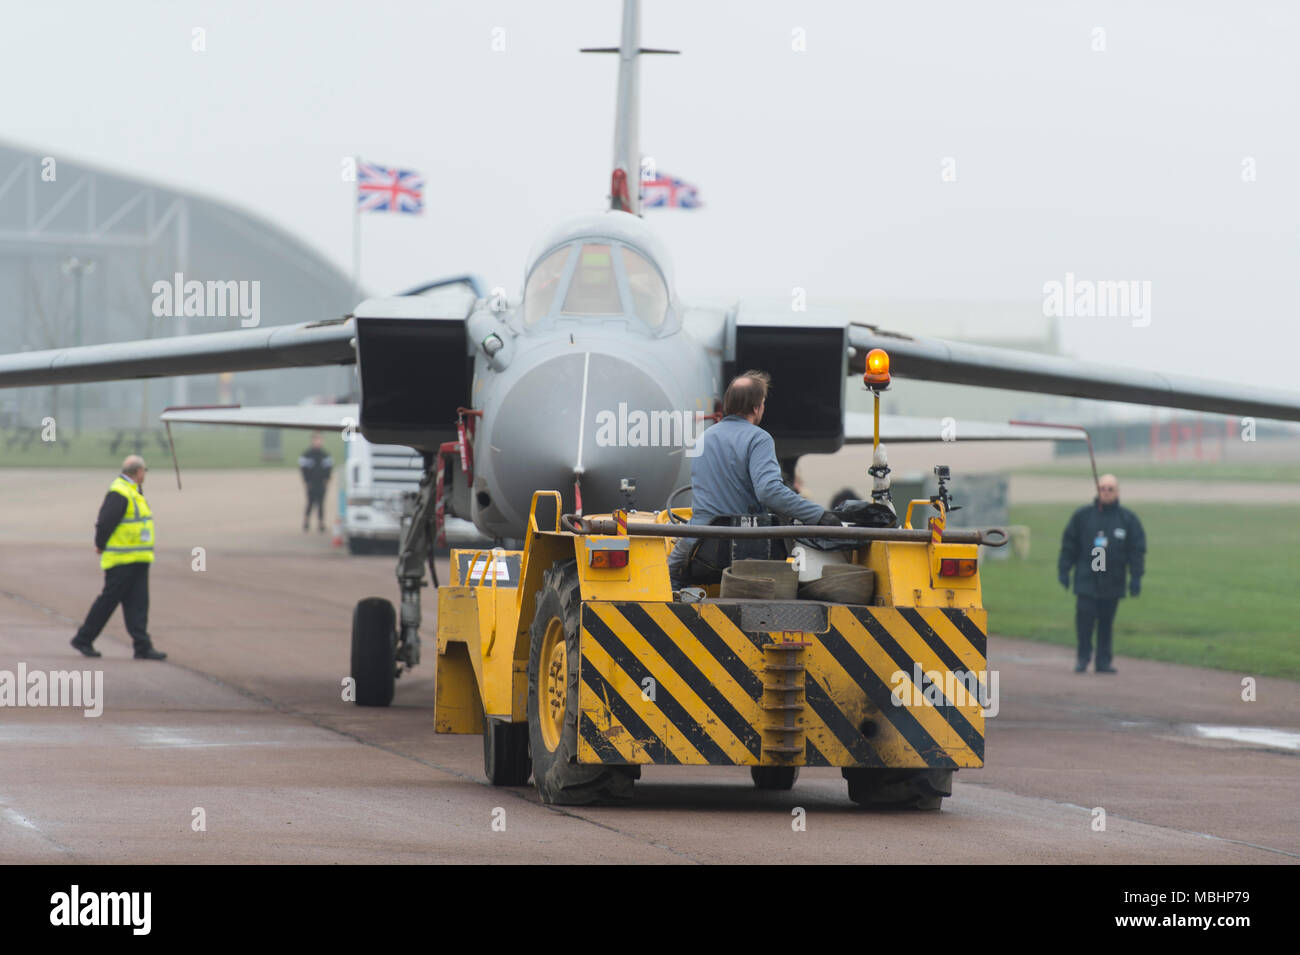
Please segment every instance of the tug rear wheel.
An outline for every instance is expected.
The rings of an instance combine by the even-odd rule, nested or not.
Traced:
[[[849,798],[860,805],[873,808],[888,808],[930,810],[940,809],[943,798],[951,796],[953,769],[898,770],[861,768],[844,768],[841,773],[847,781]]]
[[[751,771],[751,776],[756,787],[760,789],[781,791],[791,789],[798,777],[799,767],[771,766],[752,766]]]
[[[485,715],[483,732],[485,776],[493,786],[522,786],[527,784],[531,773],[531,761],[529,757],[529,728],[527,723],[508,723]]]

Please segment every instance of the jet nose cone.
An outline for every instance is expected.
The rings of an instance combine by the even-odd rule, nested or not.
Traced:
[[[493,418],[491,449],[499,490],[517,514],[526,515],[534,490],[560,490],[566,510],[574,509],[575,471],[580,472],[583,509],[588,513],[611,510],[624,504],[619,482],[625,478],[636,482],[635,503],[640,509],[662,508],[680,473],[684,451],[693,441],[695,430],[694,412],[673,408],[669,396],[647,373],[628,361],[601,353],[575,353],[544,361],[513,384]]]

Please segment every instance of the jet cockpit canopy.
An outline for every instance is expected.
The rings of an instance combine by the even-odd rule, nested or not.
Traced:
[[[526,331],[543,327],[562,319],[584,318],[623,319],[654,336],[675,328],[674,299],[669,282],[669,270],[654,238],[637,217],[617,212],[586,217],[568,225],[539,243],[540,253],[532,257],[524,288],[522,317]]]

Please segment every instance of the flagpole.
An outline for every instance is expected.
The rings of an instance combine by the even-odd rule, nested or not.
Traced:
[[[354,158],[354,180],[356,184],[353,201],[353,216],[354,220],[353,237],[353,307],[360,302],[360,273],[361,263],[360,235],[359,192],[359,168],[361,160],[359,156]]]

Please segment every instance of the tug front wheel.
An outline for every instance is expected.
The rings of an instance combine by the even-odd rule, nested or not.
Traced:
[[[392,603],[383,598],[371,597],[358,601],[353,616],[351,657],[351,675],[355,685],[355,703],[361,706],[389,706],[394,696],[396,672],[396,614]]]
[[[570,560],[558,562],[545,573],[530,631],[527,714],[534,783],[545,804],[580,805],[601,801],[630,798],[633,783],[631,768],[577,764],[577,727],[579,672],[578,628],[581,600],[576,563]]]

